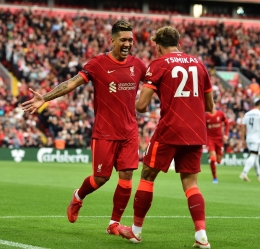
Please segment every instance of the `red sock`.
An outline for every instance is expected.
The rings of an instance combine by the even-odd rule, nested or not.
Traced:
[[[99,188],[99,186],[95,183],[94,178],[94,176],[92,175],[88,177],[87,177],[82,184],[83,185],[79,188],[78,192],[78,196],[82,199],[84,199],[86,196],[87,195],[93,192]]]
[[[134,202],[134,225],[140,227],[142,227],[144,220],[145,217],[147,213],[150,208],[152,203],[154,186],[154,182],[148,181],[141,179],[135,195]]]
[[[127,180],[119,179],[117,187],[114,194],[113,202],[114,204],[111,219],[112,220],[120,222],[122,216],[127,205],[131,195],[132,185],[132,180]]]
[[[216,162],[214,161],[210,161],[210,164],[212,175],[214,179],[217,178],[216,171]]]
[[[205,204],[204,199],[198,187],[191,187],[193,188],[189,188],[185,193],[188,200],[188,207],[195,226],[195,230],[197,231],[201,230],[205,230],[206,227],[205,222]]]
[[[211,156],[210,159],[210,164],[212,175],[214,179],[217,178],[216,171],[216,157],[215,156]]]

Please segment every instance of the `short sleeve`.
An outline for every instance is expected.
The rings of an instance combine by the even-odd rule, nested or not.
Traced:
[[[94,78],[95,66],[96,62],[95,64],[95,60],[94,58],[92,59],[84,65],[83,69],[77,73],[79,74],[83,77],[86,82],[87,83]]]
[[[212,86],[210,78],[208,72],[206,68],[203,64],[201,64],[203,68],[204,72],[204,91],[205,93],[213,91],[212,90]]]
[[[160,67],[159,62],[160,61],[156,60],[152,62],[151,62],[146,72],[144,80],[144,86],[152,89],[157,90],[159,84],[160,84],[162,76],[162,70],[158,70]]]

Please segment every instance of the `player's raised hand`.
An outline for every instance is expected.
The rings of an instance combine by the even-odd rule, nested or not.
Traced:
[[[27,111],[31,112],[29,113],[31,114],[35,113],[38,109],[39,108],[45,103],[43,96],[30,88],[29,87],[29,91],[33,93],[34,95],[32,99],[21,104],[22,108],[25,112]]]

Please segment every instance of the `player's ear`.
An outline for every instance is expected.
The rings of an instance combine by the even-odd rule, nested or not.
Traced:
[[[178,50],[182,49],[181,48],[181,46],[179,42],[177,46]]]
[[[161,47],[159,44],[156,44],[158,53],[159,54],[161,55],[162,52]]]
[[[110,41],[113,46],[115,41],[114,39],[115,38],[111,37]]]

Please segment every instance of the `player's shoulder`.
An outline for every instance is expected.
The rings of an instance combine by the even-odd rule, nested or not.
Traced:
[[[247,112],[247,113],[251,112],[249,113],[256,115],[260,115],[260,110],[256,108],[253,108],[253,109]]]
[[[225,115],[225,113],[221,110],[216,110],[217,114],[220,115]]]
[[[200,64],[202,63],[198,57],[194,55],[185,53],[181,53],[179,56],[190,58],[190,60]]]
[[[102,53],[98,55],[97,55],[92,58],[92,60],[104,60],[105,58],[109,58],[108,53]]]
[[[105,60],[106,56],[107,58],[109,57],[105,54],[104,53],[97,55],[93,57],[87,62],[86,61],[86,66],[87,64],[89,65],[93,65],[97,63],[97,62],[100,63],[100,62]]]
[[[149,65],[149,67],[158,67],[156,65],[160,64],[165,63],[167,57],[163,56],[156,58],[151,61]]]
[[[246,118],[253,114],[254,113],[254,109],[250,109],[252,110],[247,111],[244,116],[244,118]]]
[[[144,65],[146,64],[142,61],[144,60],[142,60],[138,57],[131,55],[129,55],[127,59],[128,62],[135,62],[133,63],[138,64]]]
[[[132,68],[132,66],[137,67],[142,73],[143,71],[143,75],[146,72],[147,68],[144,62],[139,58],[135,56],[131,55],[129,55],[127,59],[126,65],[130,65]]]
[[[251,114],[257,112],[257,109],[254,108],[250,110],[245,113],[245,115]]]

